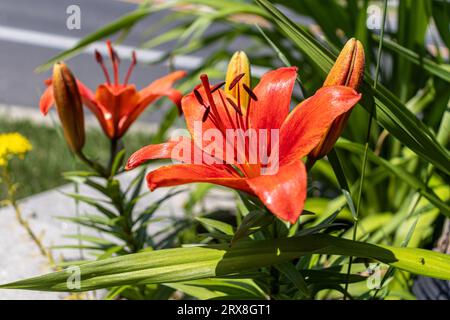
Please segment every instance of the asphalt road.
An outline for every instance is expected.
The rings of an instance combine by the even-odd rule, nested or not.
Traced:
[[[130,2],[114,0],[0,0],[0,104],[15,105],[33,108],[38,108],[39,97],[45,87],[42,81],[50,76],[50,71],[41,74],[33,73],[36,67],[63,50],[70,47],[76,41],[108,23],[135,9],[137,5]],[[95,61],[92,49],[69,60],[68,64],[80,80],[93,89],[100,83],[105,81],[100,68]],[[131,48],[139,45],[143,41],[142,32],[151,25],[153,21],[157,21],[165,16],[168,12],[159,12],[145,19],[134,28],[120,48],[119,53],[122,59],[121,72],[122,78],[128,67]],[[142,63],[135,69],[131,81],[135,83],[139,89],[168,72],[168,66],[164,64],[149,66]],[[75,3],[81,8],[81,30],[70,30],[66,27],[67,7]],[[167,45],[158,47],[150,52],[138,52],[138,60],[152,59],[157,54],[167,51],[171,48]],[[194,67],[201,57],[187,57],[177,61],[177,67],[187,69]],[[149,119],[157,120],[159,116],[152,115]],[[105,51],[106,45],[99,48]],[[206,55],[207,51],[199,54]]]

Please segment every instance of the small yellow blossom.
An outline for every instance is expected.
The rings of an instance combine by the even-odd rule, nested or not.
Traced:
[[[4,133],[0,135],[0,166],[6,166],[10,157],[17,156],[21,158],[29,151],[32,149],[32,145],[25,137],[18,133]]]

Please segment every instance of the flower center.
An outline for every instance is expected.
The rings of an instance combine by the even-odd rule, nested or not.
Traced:
[[[204,122],[209,119],[213,124],[217,128],[221,131],[225,139],[226,144],[231,144],[235,154],[234,155],[237,164],[239,159],[245,159],[244,163],[236,165],[245,176],[255,176],[255,169],[259,168],[259,164],[249,163],[249,143],[250,137],[244,133],[250,128],[249,123],[249,113],[251,102],[259,100],[256,95],[246,84],[241,85],[249,97],[244,114],[241,102],[240,84],[237,88],[237,99],[234,100],[230,97],[225,97],[219,89],[224,85],[224,82],[218,84],[211,87],[208,77],[205,73],[200,76],[207,100],[206,102],[198,90],[194,88],[194,94],[198,102],[204,109],[202,120]],[[243,144],[244,148],[236,147],[234,141],[230,141],[227,133],[227,129],[235,130],[236,135],[240,135],[238,141]],[[245,75],[245,72],[235,77],[229,86],[229,90],[233,89]],[[217,90],[224,112],[220,113],[213,95]]]

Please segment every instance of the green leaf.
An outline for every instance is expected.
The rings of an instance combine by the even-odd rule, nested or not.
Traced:
[[[65,270],[52,273],[45,275],[1,285],[0,288],[54,291],[84,291],[130,284],[136,285],[158,283],[167,283],[187,281],[204,278],[219,277],[252,270],[261,267],[279,264],[306,255],[312,254],[343,255],[374,259],[411,273],[450,280],[450,256],[445,254],[428,250],[412,248],[401,248],[377,245],[337,238],[322,234],[307,236],[301,237],[255,241],[241,241],[231,248],[227,245],[219,245],[203,246],[169,249],[126,255],[83,264],[79,266],[79,270],[81,278],[80,288],[68,289],[67,284],[69,273]]]
[[[196,217],[195,219],[205,226],[206,227],[210,227],[219,231],[227,235],[232,236],[234,235],[234,231],[232,226],[224,222],[216,220],[203,217]]]
[[[434,0],[436,1],[432,1],[432,12],[434,19],[434,21],[441,37],[445,44],[447,48],[450,48],[450,32],[449,28],[450,14],[450,4],[445,1],[438,1]]]
[[[59,61],[68,59],[81,51],[86,47],[91,44],[99,40],[103,39],[120,31],[132,25],[146,17],[152,12],[147,9],[138,9],[101,28],[87,36],[78,42],[74,47],[59,54],[55,56],[37,68],[36,68],[35,72],[39,73],[47,70],[52,67],[53,64]]]
[[[295,267],[292,263],[288,262],[286,262],[275,266],[278,270],[284,274],[295,286],[305,297],[310,297],[311,295],[304,277],[303,276]]]
[[[361,87],[361,91],[363,95],[363,101],[360,103],[370,112],[372,108],[370,97],[374,96],[376,109],[374,115],[378,123],[398,139],[424,159],[430,162],[435,166],[447,174],[450,174],[450,156],[448,151],[436,141],[435,137],[426,126],[423,122],[422,122],[400,102],[398,98],[384,86],[379,85],[375,91],[372,86],[373,82],[370,76],[366,73],[364,82]],[[269,2],[266,0],[256,0],[270,15],[273,21],[288,37],[306,57],[310,60],[323,78],[330,70],[336,57],[320,43],[304,30],[294,23]]]
[[[421,56],[415,52],[398,44],[393,41],[388,39],[383,39],[383,45],[390,50],[395,52],[400,55],[407,60],[417,65],[422,67],[431,74],[432,74],[450,83],[450,65],[440,65],[427,58]],[[379,36],[374,36],[375,41],[379,41]]]
[[[240,297],[248,299],[267,299],[264,293],[252,279],[240,279],[218,278],[211,278],[209,279],[203,279],[190,281],[179,283],[170,283],[165,285],[181,291],[198,299],[216,299],[221,297],[228,298],[229,296]]]
[[[301,272],[304,276],[307,283],[310,284],[316,283],[323,284],[340,284],[348,282],[351,283],[365,281],[367,278],[363,276],[355,274],[351,274],[350,277],[347,277],[347,274],[334,272],[333,272],[326,269],[322,270],[301,270]]]
[[[96,208],[97,210],[105,215],[109,218],[116,218],[117,216],[114,212],[99,204],[99,203],[103,202],[104,203],[108,203],[107,201],[100,199],[90,197],[78,194],[72,193],[63,193],[63,194],[76,200],[87,204],[91,206]]]
[[[444,215],[450,217],[450,207],[444,202],[423,182],[416,177],[400,167],[392,164],[388,161],[382,158],[375,155],[372,151],[368,151],[368,160],[387,169],[389,172],[406,183],[412,188],[417,190],[432,203],[438,208],[439,208]],[[341,139],[336,143],[336,147],[344,149],[358,154],[363,155],[365,150],[363,146],[343,139]]]
[[[111,169],[111,176],[115,176],[119,169],[122,164],[125,157],[125,149],[121,149],[116,155],[113,162]]]
[[[271,214],[257,210],[258,211],[252,211],[247,214],[242,221],[235,233],[231,241],[230,245],[233,246],[237,241],[254,233],[271,224],[274,220],[274,216]]]

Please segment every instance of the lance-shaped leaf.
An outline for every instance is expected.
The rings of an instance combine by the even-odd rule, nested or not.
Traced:
[[[229,275],[252,270],[261,267],[279,264],[305,255],[314,254],[343,255],[374,259],[406,271],[416,274],[450,280],[450,256],[445,254],[423,249],[380,246],[338,238],[323,234],[308,235],[308,236],[257,241],[241,241],[231,248],[227,245],[198,246],[145,252],[101,260],[80,265],[76,271],[80,278],[79,286],[73,286],[71,281],[75,268],[73,267],[68,271],[64,270],[37,277],[2,285],[0,288],[52,291],[85,291],[116,286],[179,282],[205,278],[217,277]]]
[[[401,103],[397,97],[385,87],[380,84],[375,91],[372,86],[373,82],[369,74],[366,73],[364,81],[360,90],[363,96],[362,106],[370,112],[372,109],[372,102],[375,101],[374,117],[379,124],[387,130],[395,137],[415,152],[422,158],[430,162],[445,173],[450,174],[450,156],[448,151],[437,142],[436,138],[430,131],[422,121],[421,121]],[[308,33],[303,29],[299,27],[282,13],[272,4],[266,0],[256,0],[256,2],[270,14],[271,18],[281,31],[285,33],[288,37],[316,68],[324,77],[329,72],[335,59],[334,55]],[[373,96],[373,100],[369,98]]]

